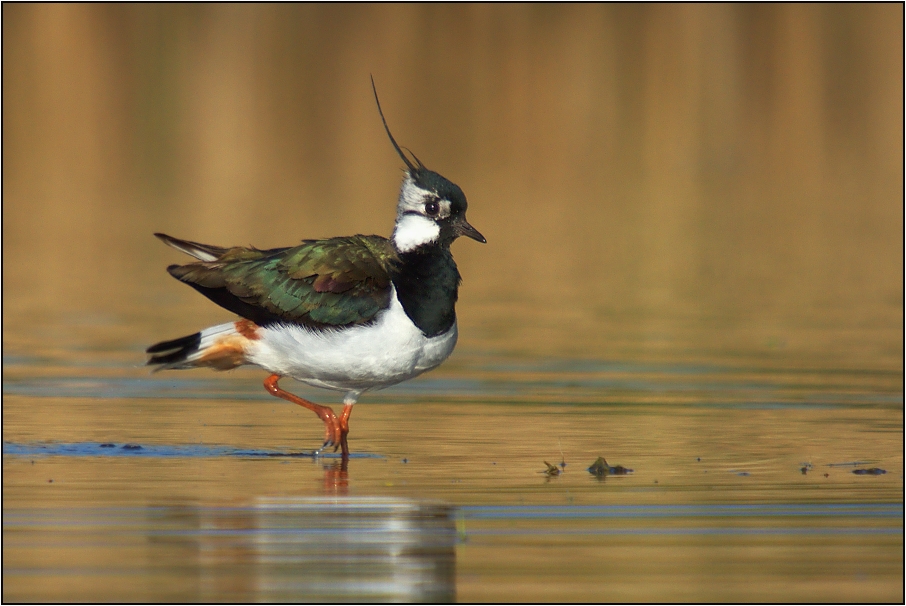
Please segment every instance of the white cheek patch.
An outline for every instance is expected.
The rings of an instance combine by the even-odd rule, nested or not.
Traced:
[[[440,228],[438,224],[423,216],[411,214],[405,214],[398,220],[392,236],[393,243],[400,252],[408,252],[420,246],[437,240],[440,234]]]
[[[439,209],[438,218],[444,219],[449,217],[451,213],[451,204],[448,200],[442,199],[439,202]]]
[[[398,212],[413,211],[420,212],[426,198],[430,193],[416,185],[410,176],[406,176],[401,188],[398,208]]]

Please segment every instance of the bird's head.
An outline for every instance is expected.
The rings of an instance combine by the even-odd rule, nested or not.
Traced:
[[[429,169],[410,151],[414,162],[408,158],[393,137],[382,112],[373,79],[372,83],[379,112],[388,136],[395,149],[408,168],[400,189],[396,223],[392,238],[393,244],[399,252],[409,252],[426,245],[437,245],[448,247],[458,236],[465,236],[486,244],[486,239],[466,221],[467,200],[461,188],[441,175]]]

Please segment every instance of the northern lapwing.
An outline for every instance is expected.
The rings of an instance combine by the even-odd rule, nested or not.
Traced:
[[[395,227],[390,238],[360,235],[303,241],[299,246],[263,250],[243,247],[219,247],[183,240],[159,233],[154,234],[165,243],[197,259],[189,264],[168,266],[169,273],[242,319],[218,325],[184,337],[158,343],[146,349],[155,370],[206,367],[222,371],[244,365],[256,365],[270,373],[263,383],[269,393],[315,412],[325,424],[325,441],[315,455],[330,447],[348,457],[349,417],[354,404],[365,391],[387,387],[412,378],[441,364],[452,353],[458,337],[455,309],[461,278],[449,247],[461,235],[485,244],[485,238],[466,221],[467,200],[460,187],[425,166],[413,153],[411,161],[396,142],[387,125],[372,81],[377,107],[387,135],[406,167],[399,195]],[[281,389],[277,382],[285,376],[310,385],[345,392],[342,414]]]

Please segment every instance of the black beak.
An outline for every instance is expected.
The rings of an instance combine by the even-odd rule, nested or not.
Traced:
[[[456,223],[456,234],[462,236],[466,236],[481,243],[485,243],[487,242],[484,236],[467,222],[464,217]]]

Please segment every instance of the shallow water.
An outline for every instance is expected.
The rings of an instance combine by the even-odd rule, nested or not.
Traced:
[[[314,415],[264,393],[261,372],[249,368],[227,373],[196,371],[147,374],[132,337],[155,329],[145,323],[111,333],[95,323],[86,331],[69,325],[78,349],[64,340],[48,351],[13,329],[4,359],[4,601],[177,600],[633,601],[638,600],[902,601],[903,477],[901,376],[895,370],[835,369],[758,361],[622,361],[495,354],[465,346],[442,369],[397,388],[365,395],[353,412],[348,465],[335,455],[310,456],[323,431]],[[586,469],[600,456],[632,473],[596,477]],[[336,395],[289,382],[296,391],[322,402],[336,401]],[[545,461],[562,473],[549,476]]]

